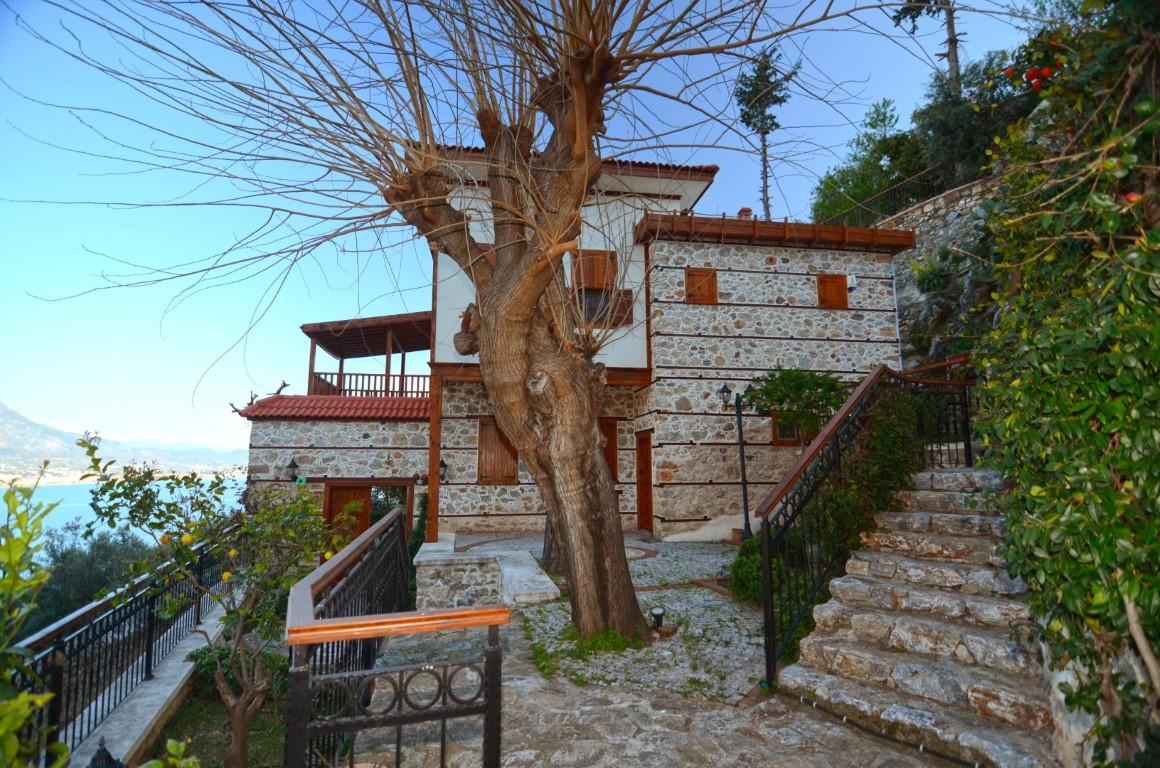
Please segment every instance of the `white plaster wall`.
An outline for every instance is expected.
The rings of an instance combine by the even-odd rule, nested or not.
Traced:
[[[612,332],[595,360],[611,367],[642,368],[646,366],[647,355],[644,247],[633,244],[633,229],[645,211],[677,212],[681,201],[624,195],[600,198],[582,209],[583,221],[580,240],[581,248],[616,251],[618,255],[619,283],[634,294],[633,324]],[[476,363],[479,357],[459,355],[454,349],[453,336],[460,328],[460,315],[475,298],[474,285],[449,255],[439,254],[436,264],[435,338],[433,345],[433,361],[440,363]],[[452,197],[455,205],[470,215],[472,236],[481,242],[492,242],[494,238],[490,217],[483,194],[485,190],[460,187]],[[571,259],[566,257],[562,266],[566,282],[571,283]]]

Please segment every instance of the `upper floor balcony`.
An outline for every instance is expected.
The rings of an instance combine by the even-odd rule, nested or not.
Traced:
[[[431,349],[432,311],[419,312],[303,325],[301,329],[311,339],[307,394],[358,397],[389,397],[428,398],[430,377],[425,374],[406,374],[406,353]],[[345,371],[348,360],[383,357],[383,373]],[[320,348],[335,360],[334,368],[319,371],[317,357]]]

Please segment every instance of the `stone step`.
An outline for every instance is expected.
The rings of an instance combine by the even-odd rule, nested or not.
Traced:
[[[1011,596],[1023,593],[1026,589],[1021,579],[1011,579],[1003,568],[975,564],[957,563],[946,563],[937,561],[914,559],[890,553],[863,550],[853,553],[846,565],[847,575],[872,576],[884,579],[892,579],[905,583],[933,587],[969,594]]]
[[[1000,474],[992,470],[969,468],[939,469],[919,472],[911,476],[915,490],[930,491],[947,491],[970,492],[989,490],[998,490],[1003,486]]]
[[[994,516],[999,514],[987,504],[981,495],[975,493],[951,491],[903,490],[895,493],[899,511],[908,512],[923,512],[949,514],[987,515]]]
[[[998,516],[963,514],[953,514],[922,512],[881,512],[875,516],[876,523],[883,529],[895,531],[922,532],[940,535],[967,536],[982,536],[1002,539],[1005,532],[1005,518]]]
[[[1002,566],[1004,562],[995,552],[1000,544],[996,539],[973,536],[955,536],[937,535],[924,532],[909,532],[881,530],[863,533],[860,538],[864,547],[870,550],[886,552],[917,559]]]
[[[1020,642],[1011,631],[984,626],[957,623],[889,611],[881,611],[852,607],[837,600],[832,600],[813,608],[817,630],[828,633],[828,637],[848,639],[862,646],[953,659],[964,666],[981,667],[1018,675],[1042,676],[1042,669],[1038,654]]]
[[[864,608],[894,610],[936,619],[1008,629],[1015,625],[1024,624],[1030,620],[1029,608],[1018,600],[954,592],[865,576],[844,576],[832,580],[828,588],[833,598],[852,608]]]
[[[871,729],[954,756],[972,763],[1000,768],[1036,768],[1056,765],[1050,749],[1050,729],[1028,731],[966,710],[944,705],[899,691],[865,684],[795,664],[781,670],[778,676],[778,692],[814,699],[828,709]]]
[[[870,683],[942,703],[967,709],[973,713],[1001,720],[1029,729],[1049,728],[1053,720],[1042,678],[961,664],[951,659],[865,647],[854,637],[838,635],[820,635],[815,633],[802,643],[799,663],[811,668],[866,683]]]

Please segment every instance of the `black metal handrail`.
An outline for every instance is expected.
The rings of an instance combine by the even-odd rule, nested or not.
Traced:
[[[199,625],[213,607],[213,598],[189,581],[167,578],[177,570],[177,563],[167,563],[103,598],[92,602],[19,642],[19,646],[27,650],[31,659],[24,671],[17,674],[14,681],[18,690],[54,694],[47,707],[39,711],[23,732],[21,739],[39,744],[38,754],[45,755],[48,745],[59,742],[75,750],[141,682],[151,679],[156,666]],[[193,567],[196,583],[209,590],[221,583],[222,559],[216,548],[204,543],[194,548],[197,558]],[[184,606],[173,612],[172,606]]]
[[[875,447],[867,444],[865,429],[883,396],[893,389],[916,400],[916,429],[924,466],[972,466],[974,460],[971,438],[973,376],[969,375],[969,359],[960,357],[911,372],[900,373],[881,366],[865,378],[815,438],[781,484],[762,501],[756,513],[762,518],[761,531],[763,613],[765,636],[766,681],[772,685],[775,679],[778,659],[794,646],[813,608],[819,602],[831,578],[840,575],[848,557],[852,539],[864,531],[845,529],[842,522],[827,511],[822,497],[843,487],[861,456]]]
[[[287,615],[287,638],[291,658],[284,765],[288,768],[347,766],[390,759],[398,766],[403,751],[403,727],[426,722],[440,723],[440,765],[447,757],[447,723],[450,719],[483,716],[483,766],[498,768],[500,755],[501,659],[498,629],[510,620],[510,611],[503,607],[407,612],[408,574],[403,509],[397,507],[291,589]],[[487,627],[487,641],[480,655],[454,661],[439,659],[404,667],[378,668],[378,654],[386,637],[477,627]],[[474,690],[463,682],[473,677],[479,681]]]

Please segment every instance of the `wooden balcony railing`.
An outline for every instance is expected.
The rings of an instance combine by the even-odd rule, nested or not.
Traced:
[[[314,372],[311,377],[308,386],[308,395],[336,395],[352,397],[396,397],[419,398],[428,397],[430,389],[430,375],[407,375],[367,373],[330,373]]]
[[[405,743],[410,750],[425,738],[421,723],[438,722],[445,737],[435,742],[441,766],[446,764],[448,720],[475,717],[483,719],[482,761],[483,768],[498,768],[500,762],[502,657],[498,628],[510,621],[510,609],[500,606],[427,611],[406,611],[409,571],[402,509],[397,507],[291,589],[288,603],[286,641],[291,653],[284,765],[288,768],[351,768],[358,765],[400,765]],[[428,651],[432,657],[401,667],[383,665],[378,658],[386,638],[453,630],[487,629],[480,653],[466,656],[457,648],[454,659],[438,658],[440,651]],[[418,724],[413,736],[403,733]]]

